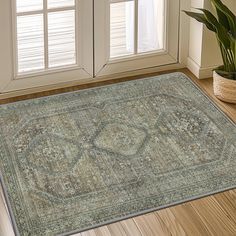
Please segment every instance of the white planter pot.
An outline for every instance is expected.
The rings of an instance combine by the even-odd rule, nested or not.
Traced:
[[[225,102],[234,103],[236,103],[236,80],[230,80],[223,77],[214,71],[213,76],[213,81],[214,93],[217,98]]]

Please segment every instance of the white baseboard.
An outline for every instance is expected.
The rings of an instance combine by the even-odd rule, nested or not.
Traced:
[[[213,76],[213,69],[214,69],[218,66],[206,67],[204,68],[197,64],[192,58],[188,57],[187,62],[187,67],[198,79],[202,79],[209,78]]]

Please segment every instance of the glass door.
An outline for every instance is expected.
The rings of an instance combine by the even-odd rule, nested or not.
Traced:
[[[0,25],[2,32],[0,39],[0,93],[51,85],[62,84],[83,79],[85,83],[90,79],[113,74],[170,64],[177,63],[178,59],[179,0],[1,0],[0,5]]]
[[[95,72],[97,76],[101,76],[145,68],[163,65],[177,63],[178,45],[178,38],[179,0],[99,0],[95,2],[95,46]]]
[[[12,18],[11,30],[6,29],[6,36],[2,43],[5,47],[5,55],[10,59],[7,63],[13,65],[9,69],[8,76],[4,77],[5,83],[2,82],[3,91],[11,91],[67,82],[91,78],[93,77],[93,0],[10,0],[5,1],[5,15],[0,17],[6,20]],[[8,45],[7,38],[10,38],[12,45]]]

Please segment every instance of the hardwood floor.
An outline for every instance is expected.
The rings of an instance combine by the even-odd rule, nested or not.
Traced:
[[[182,204],[161,210],[148,214],[123,221],[105,226],[75,235],[78,236],[170,236],[236,236],[236,189],[221,193],[200,199]],[[186,69],[178,70],[186,74],[204,90],[229,117],[236,123],[236,105],[221,102],[213,96],[212,85],[212,79],[198,80]],[[162,74],[164,73],[156,73],[143,76],[138,76],[116,80],[86,85],[40,93],[10,99],[0,100],[0,104],[21,100],[38,97],[70,91],[112,83],[156,75]],[[9,218],[7,213],[5,210],[3,201],[0,197],[0,236],[12,236],[13,233],[9,223]]]

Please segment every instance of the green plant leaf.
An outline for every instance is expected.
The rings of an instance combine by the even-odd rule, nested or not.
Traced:
[[[214,26],[220,25],[219,24],[219,23],[216,17],[208,10],[200,8],[196,8],[199,10],[203,12],[205,17],[206,17],[207,21]]]
[[[215,7],[216,12],[218,17],[219,23],[224,26],[227,30],[228,31],[230,32],[231,30],[231,28],[227,17],[222,11]],[[214,7],[214,4],[213,5]]]
[[[230,32],[236,40],[236,17],[230,9],[225,5],[220,1],[222,0],[211,0],[212,4],[214,5],[217,10],[220,22],[226,29],[230,31]],[[227,23],[226,21],[225,17],[226,19],[227,17]],[[222,13],[219,13],[220,12]]]
[[[198,13],[194,12],[184,11],[186,14],[200,22],[206,25],[207,28],[212,31],[215,32],[220,48],[224,65],[224,69],[222,70],[218,69],[218,72],[225,75],[225,77],[232,79],[235,79],[236,63],[236,40],[231,31],[231,26],[227,15],[223,11],[216,8],[218,12],[218,19],[209,11],[205,9],[197,9],[199,10],[203,12],[204,13]],[[215,0],[214,1],[218,2],[221,0]]]
[[[182,11],[184,12],[189,16],[206,25],[206,27],[210,30],[214,32],[216,32],[216,30],[214,26],[208,22],[204,14],[200,13],[193,12],[189,11]]]
[[[231,49],[231,43],[230,38],[228,34],[228,32],[225,27],[224,27],[220,24],[215,16],[209,11],[205,9],[199,9],[197,10],[201,10],[204,14],[207,20],[211,25],[215,27],[216,31],[216,34],[217,38],[223,45],[226,50],[229,49]]]

